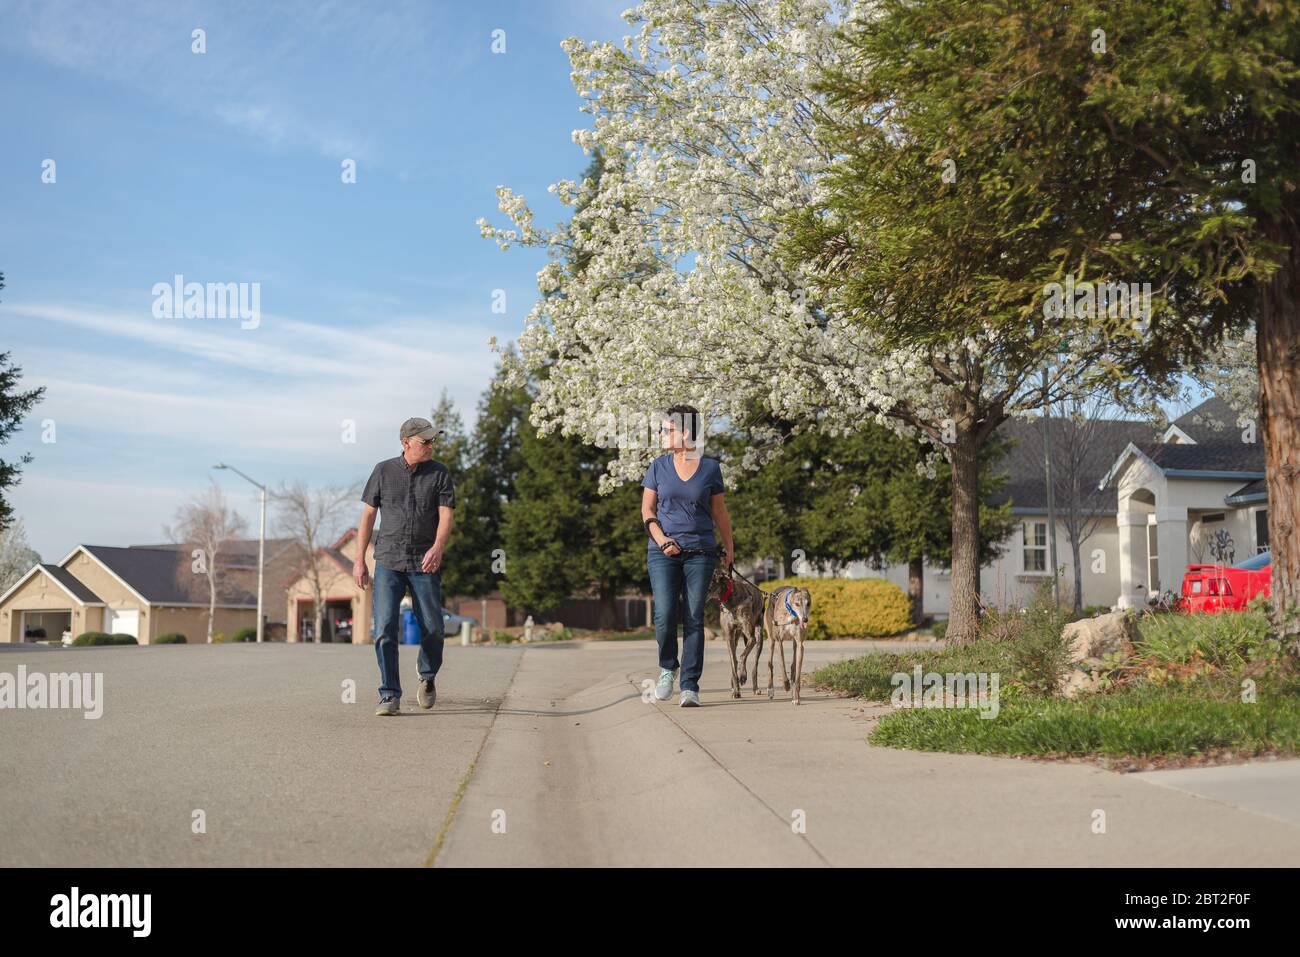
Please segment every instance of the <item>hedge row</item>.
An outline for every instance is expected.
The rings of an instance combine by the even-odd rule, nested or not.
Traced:
[[[911,630],[911,601],[903,590],[887,580],[875,578],[850,579],[846,578],[792,577],[762,584],[765,591],[784,586],[807,588],[812,598],[812,608],[808,636],[815,639],[890,636]]]

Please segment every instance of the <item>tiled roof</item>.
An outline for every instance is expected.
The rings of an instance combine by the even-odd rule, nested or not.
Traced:
[[[80,601],[84,603],[97,604],[103,604],[102,600],[78,579],[66,570],[57,565],[42,563],[40,567]]]
[[[1144,444],[1139,446],[1162,470],[1230,472],[1247,474],[1264,472],[1264,449],[1261,443],[1244,443],[1239,440],[1239,434],[1233,431],[1234,440],[1189,444],[1166,443],[1162,444]]]
[[[84,545],[85,549],[151,604],[207,604],[208,586],[206,576],[192,571],[189,553],[174,548],[119,547]],[[256,605],[256,598],[240,587],[227,584],[223,594],[218,594],[218,603],[224,605]]]
[[[1221,398],[1213,397],[1178,419],[1174,423],[1196,443],[1158,442],[1160,431],[1151,422],[1136,420],[1102,420],[1088,425],[1094,431],[1083,455],[1081,473],[1088,488],[1095,488],[1131,443],[1163,470],[1172,471],[1237,473],[1245,477],[1265,472],[1263,444],[1241,442],[1242,430],[1236,427],[1237,415]],[[998,428],[998,434],[1015,442],[1003,461],[1003,470],[1009,478],[1002,492],[991,500],[995,505],[1010,498],[1015,507],[1046,511],[1045,467],[1042,434],[1043,420],[1010,419]],[[1084,505],[1113,511],[1116,505],[1112,482],[1109,492],[1083,495]],[[1073,425],[1069,419],[1051,418],[1051,427],[1058,443]],[[1061,444],[1054,449],[1054,464],[1061,463]]]
[[[1015,440],[1003,461],[1003,470],[1009,478],[1001,493],[993,498],[993,504],[999,504],[1010,498],[1014,507],[1046,511],[1046,471],[1042,436],[1043,422],[1041,418],[1036,420],[1012,419],[999,426],[998,435]],[[1129,443],[1151,443],[1156,430],[1149,421],[1103,420],[1092,424],[1092,441],[1083,449],[1084,461],[1082,470],[1085,508],[1090,500],[1095,500],[1094,507],[1113,511],[1117,505],[1114,493],[1091,493]],[[1053,417],[1049,423],[1058,444],[1054,449],[1054,465],[1061,465],[1062,441],[1067,429],[1074,427],[1071,420]]]

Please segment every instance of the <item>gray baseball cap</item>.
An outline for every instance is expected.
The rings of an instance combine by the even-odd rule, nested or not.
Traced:
[[[412,417],[404,421],[400,429],[400,438],[416,437],[426,439],[432,439],[439,435],[444,434],[445,430],[436,428],[426,419],[419,417]]]

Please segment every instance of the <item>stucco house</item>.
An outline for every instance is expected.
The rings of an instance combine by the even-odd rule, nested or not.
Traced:
[[[1150,423],[1127,420],[1099,421],[1077,469],[1099,494],[1086,504],[1091,533],[1081,542],[1082,604],[1111,607],[1146,605],[1149,595],[1180,590],[1184,567],[1191,561],[1240,561],[1268,548],[1267,499],[1264,487],[1264,453],[1253,428],[1237,426],[1237,415],[1218,397],[1204,401],[1158,434]],[[1011,420],[999,431],[1017,442],[1005,460],[1008,482],[997,502],[1009,498],[1019,523],[1000,556],[981,570],[981,595],[995,607],[1023,606],[1043,582],[1051,580],[1045,470],[1040,421]],[[946,569],[927,566],[924,571],[924,613],[941,617],[947,614],[952,578]],[[1064,595],[1073,595],[1074,565],[1066,527],[1058,501],[1057,560]],[[858,563],[845,571],[851,577],[882,575],[907,589],[907,567],[895,565],[880,571]]]
[[[321,636],[314,635],[313,592],[309,565],[300,563],[285,589],[287,630],[286,641],[310,641],[366,643],[371,640],[370,634],[372,589],[359,589],[352,577],[352,570],[357,552],[358,530],[353,526],[329,546],[318,549],[312,560],[321,583],[325,605]],[[369,568],[374,568],[372,543],[367,553]]]
[[[1116,603],[1120,608],[1144,605],[1150,595],[1180,591],[1185,566],[1190,562],[1236,563],[1268,549],[1268,506],[1265,485],[1265,454],[1254,423],[1238,426],[1237,417],[1222,400],[1212,399],[1170,425],[1159,443],[1126,446],[1101,481],[1116,488],[1117,506],[1119,586]]]
[[[58,640],[66,631],[75,636],[87,631],[131,634],[143,645],[165,634],[180,632],[192,643],[205,640],[207,628],[207,577],[193,572],[189,552],[173,548],[149,548],[78,545],[61,562],[36,564],[0,597],[0,641],[15,642],[39,639],[41,630],[47,640]],[[256,596],[236,586],[222,594],[215,609],[214,630],[229,633],[256,624]]]

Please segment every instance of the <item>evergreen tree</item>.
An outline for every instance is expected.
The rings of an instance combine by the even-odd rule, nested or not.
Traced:
[[[10,352],[0,353],[0,445],[4,445],[19,427],[23,419],[40,400],[45,391],[44,386],[22,392],[18,390],[22,369],[10,362]],[[13,515],[11,506],[4,496],[4,491],[16,485],[20,481],[21,466],[32,461],[31,453],[25,453],[15,461],[0,459],[0,530],[8,527]],[[4,289],[4,275],[0,272],[0,290]]]

